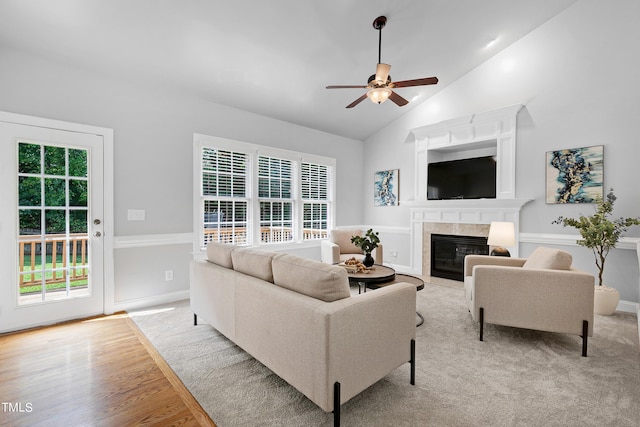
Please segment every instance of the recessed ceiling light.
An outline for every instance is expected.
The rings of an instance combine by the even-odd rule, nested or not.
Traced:
[[[487,49],[491,47],[497,42],[497,38],[493,38],[487,42],[484,47]]]

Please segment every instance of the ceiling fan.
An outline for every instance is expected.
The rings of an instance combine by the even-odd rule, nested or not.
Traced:
[[[438,80],[437,77],[433,77],[393,82],[389,73],[391,66],[381,62],[381,37],[382,30],[388,19],[384,16],[380,16],[373,21],[373,28],[379,31],[379,49],[378,62],[375,74],[369,77],[367,86],[357,85],[334,85],[326,86],[326,89],[335,89],[352,88],[369,89],[366,93],[345,107],[348,108],[353,108],[368,97],[374,103],[380,104],[389,99],[400,107],[406,105],[409,101],[396,93],[391,89],[416,86],[437,84]]]

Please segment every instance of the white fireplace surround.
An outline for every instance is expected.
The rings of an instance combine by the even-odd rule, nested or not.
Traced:
[[[429,238],[431,231],[446,234],[487,236],[488,232],[488,226],[493,221],[514,222],[516,246],[507,248],[513,256],[518,256],[519,226],[520,211],[524,205],[533,199],[515,197],[516,191],[515,178],[517,115],[523,106],[519,104],[492,111],[470,115],[412,129],[411,134],[415,141],[415,174],[414,199],[403,203],[410,206],[411,224],[411,270],[417,274],[429,276],[430,256],[430,243]],[[496,156],[496,199],[427,200],[428,164],[432,162],[478,157],[488,155]],[[487,227],[473,227],[480,224],[488,225]]]
[[[428,201],[419,206],[411,207],[411,270],[417,274],[430,277],[430,270],[425,267],[430,266],[430,241],[425,238],[425,234],[435,233],[444,234],[480,236],[488,236],[489,225],[492,221],[513,222],[515,231],[516,245],[507,248],[514,257],[519,257],[518,243],[519,239],[519,216],[521,208],[532,199],[481,199],[477,200],[456,200]],[[477,227],[477,225],[486,225],[486,227]]]

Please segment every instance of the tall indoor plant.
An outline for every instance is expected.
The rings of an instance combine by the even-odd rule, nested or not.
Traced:
[[[619,300],[619,294],[617,290],[603,285],[603,275],[606,258],[610,250],[616,246],[622,234],[634,225],[640,225],[640,217],[610,219],[616,197],[612,188],[604,200],[600,199],[595,206],[595,213],[590,216],[580,215],[578,219],[560,216],[552,223],[575,228],[580,232],[581,238],[576,243],[581,246],[591,249],[595,258],[595,263],[598,270],[598,285],[596,289],[596,299],[603,298],[602,293],[610,294],[603,297],[615,301],[615,305],[612,301],[613,308],[599,307],[598,301],[594,302],[596,314],[612,314]]]
[[[378,235],[379,233],[369,229],[365,234],[365,236],[351,236],[351,242],[355,245],[360,248],[365,255],[365,260],[364,258],[363,263],[366,267],[370,267],[374,264],[374,260],[370,253],[376,248],[380,242]]]

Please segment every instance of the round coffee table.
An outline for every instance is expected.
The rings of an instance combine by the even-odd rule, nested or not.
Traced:
[[[403,282],[412,284],[416,286],[416,291],[424,290],[424,281],[418,277],[405,274],[396,274],[394,269],[380,265],[373,265],[374,269],[370,270],[366,273],[348,273],[349,282],[357,284],[359,293],[366,292],[367,287],[373,289],[377,289],[397,283]],[[416,326],[421,326],[424,322],[424,318],[417,310],[416,313],[420,320]]]
[[[369,284],[373,288],[376,284],[378,285],[390,282],[394,280],[396,275],[394,269],[381,265],[374,265],[371,269],[364,273],[348,273],[349,282],[358,285],[359,293],[366,292],[367,287]]]

